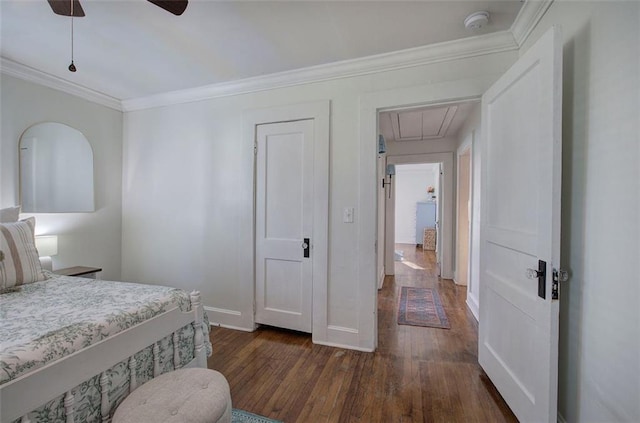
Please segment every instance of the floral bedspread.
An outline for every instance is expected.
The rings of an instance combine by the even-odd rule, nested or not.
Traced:
[[[88,279],[49,274],[51,279],[21,286],[13,292],[0,294],[0,385],[19,376],[88,346],[177,306],[184,311],[190,310],[190,297],[185,291],[169,287]],[[95,378],[79,386],[75,393],[78,406],[85,401],[83,421],[92,421],[99,413],[99,381]],[[114,405],[120,402],[128,391],[128,369],[126,363],[122,362],[111,369],[111,401]],[[193,327],[187,326],[179,332],[180,367],[193,359]],[[138,360],[137,378],[141,383],[153,377],[152,351],[148,348],[135,355]],[[46,405],[31,417],[33,421],[56,421],[62,418],[61,398]],[[160,342],[162,373],[174,368],[172,337],[168,336]],[[205,339],[208,356],[211,348],[208,338],[208,322],[204,321]]]

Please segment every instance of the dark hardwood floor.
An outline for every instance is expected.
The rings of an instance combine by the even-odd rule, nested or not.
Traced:
[[[211,334],[214,351],[208,366],[223,373],[230,383],[233,407],[287,422],[513,422],[517,420],[477,363],[477,323],[465,305],[466,289],[455,285],[451,280],[439,280],[436,273],[434,253],[399,243],[396,248],[404,252],[404,263],[396,262],[396,276],[385,278],[384,287],[379,292],[379,347],[374,354],[312,344],[310,335],[267,327],[249,333],[221,328],[213,328]],[[428,287],[437,289],[451,325],[451,330],[398,325],[396,315],[400,286]]]

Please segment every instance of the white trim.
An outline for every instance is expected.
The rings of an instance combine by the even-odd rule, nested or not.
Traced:
[[[345,332],[353,334],[356,334],[360,331],[356,330],[358,329],[345,327],[330,325],[328,325],[327,328],[328,330],[332,330],[336,331]]]
[[[316,342],[314,341],[315,344],[332,347],[337,348],[341,348],[345,349],[358,351],[365,352],[369,353],[374,352],[374,349],[368,348],[363,348],[351,345],[352,344],[344,344],[329,342]]]
[[[329,346],[350,349],[367,352],[373,352],[373,348],[360,345],[358,341],[361,335],[359,329],[339,326],[331,325],[327,326],[328,339],[318,341],[314,339],[314,343]]]
[[[378,289],[382,289],[383,287],[385,275],[386,275],[385,270],[385,266],[382,266],[381,269],[380,273],[378,276]],[[382,246],[378,246],[378,248],[383,248]]]
[[[478,320],[479,322],[479,305],[476,297],[467,293],[467,297],[466,302],[467,306],[472,313],[477,322]]]
[[[22,80],[34,83],[72,95],[76,96],[97,104],[119,111],[123,111],[121,101],[118,99],[102,93],[55,76],[35,69],[2,57],[0,57],[0,73],[15,77]]]
[[[205,306],[204,309],[208,312],[212,312],[226,314],[237,316],[241,316],[242,314],[240,311],[225,309],[215,307],[211,307]]]
[[[553,2],[553,0],[526,0],[522,6],[511,27],[510,31],[519,47],[523,45],[546,11]]]
[[[314,343],[329,342],[328,321],[328,273],[329,167],[330,119],[330,100],[312,102],[260,109],[247,110],[244,114],[243,131],[243,140],[246,146],[250,146],[252,150],[255,142],[255,125],[307,119],[314,119],[314,154],[313,211],[314,215],[312,248],[313,252],[312,338]],[[250,241],[246,240],[248,245],[254,246],[251,252],[251,265],[246,267],[248,272],[242,279],[246,284],[242,292],[251,292],[252,304],[255,300],[255,216],[245,236],[250,236]],[[251,154],[254,172],[251,189],[254,194],[252,207],[255,214],[256,209],[255,198],[255,155]],[[245,313],[244,321],[255,327],[255,313]]]
[[[518,46],[509,30],[490,34],[472,37],[360,58],[309,67],[239,80],[226,82],[143,97],[122,100],[123,111],[130,111],[191,102],[248,93],[357,76],[472,57],[501,52],[517,50]]]
[[[228,328],[241,330],[250,332],[255,330],[256,326],[253,321],[250,310],[245,310],[245,312],[214,307],[207,307],[209,306],[203,308],[207,314],[210,324],[216,326],[220,326]],[[245,303],[248,304],[253,301],[250,300]]]
[[[247,328],[230,325],[220,323],[216,323],[210,322],[210,326],[216,327],[220,327],[228,329],[241,331],[246,332],[251,332],[255,331],[255,328]]]
[[[5,58],[0,58],[0,72],[12,76],[70,94],[119,111],[131,111],[262,91],[363,75],[461,59],[502,52],[517,50],[519,45],[510,31],[501,31],[494,33],[396,51],[293,70],[169,92],[148,96],[121,100]],[[523,5],[524,10],[530,1]],[[519,24],[516,29],[525,24]]]

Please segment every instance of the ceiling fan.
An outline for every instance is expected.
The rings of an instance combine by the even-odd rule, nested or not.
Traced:
[[[71,72],[76,72],[77,69],[74,63],[73,47],[74,45],[73,17],[84,17],[85,14],[79,0],[47,0],[54,13],[59,15],[71,17],[71,63],[67,69]],[[188,4],[188,0],[146,0],[151,3],[177,16],[181,15],[186,9]]]
[[[79,1],[80,0],[47,0],[54,13],[63,16],[72,16],[72,12],[74,17],[84,17],[85,15],[84,11]],[[188,0],[146,0],[151,3],[177,16],[181,15],[186,9],[188,4]],[[71,6],[71,2],[73,2],[73,7]]]

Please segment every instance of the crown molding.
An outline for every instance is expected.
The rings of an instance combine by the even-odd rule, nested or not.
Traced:
[[[191,102],[293,86],[364,75],[472,57],[515,50],[519,47],[510,31],[502,31],[495,33],[435,44],[388,53],[326,64],[250,78],[165,93],[144,97],[122,100],[122,108],[124,112]]]
[[[517,50],[519,45],[510,31],[501,31],[495,33],[456,40],[355,59],[348,60],[266,75],[175,91],[144,97],[121,100],[7,59],[0,57],[0,72],[21,79],[55,89],[116,110],[125,112],[243,94],[364,75],[401,69],[497,53]],[[523,8],[530,2],[526,1]]]
[[[518,46],[521,47],[525,42],[546,11],[553,2],[553,0],[526,0],[522,6],[511,27],[510,30]]]
[[[119,111],[123,111],[121,101],[115,98],[99,92],[65,80],[63,79],[2,57],[0,57],[0,73],[15,77],[30,82],[70,94],[84,99]]]

